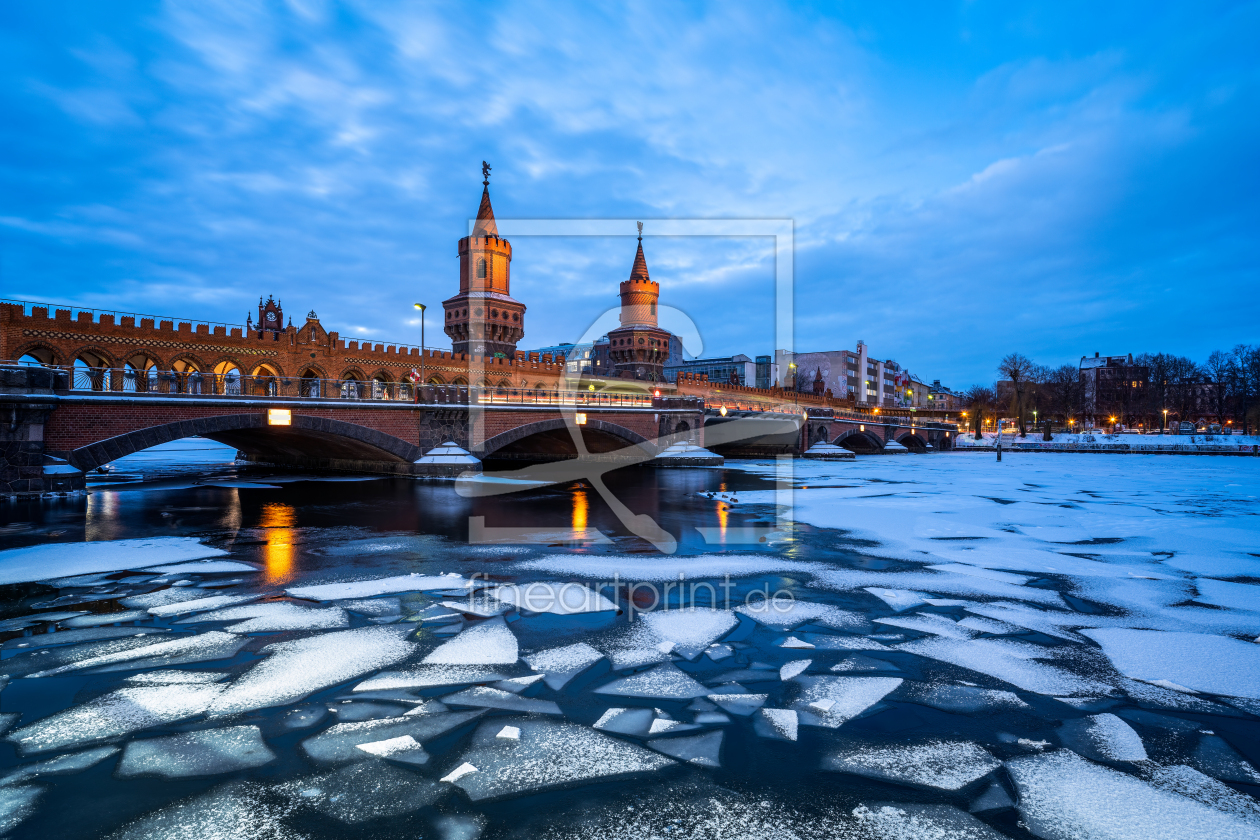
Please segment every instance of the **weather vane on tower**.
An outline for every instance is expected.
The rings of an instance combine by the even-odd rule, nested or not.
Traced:
[[[643,223],[640,221],[636,222],[638,230],[638,238],[641,243],[641,239],[642,241]]]
[[[483,183],[484,186],[488,186],[488,182],[490,175],[491,167],[484,159],[482,163]]]

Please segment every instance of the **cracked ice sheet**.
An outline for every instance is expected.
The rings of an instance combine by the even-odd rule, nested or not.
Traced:
[[[334,629],[348,626],[349,620],[345,610],[338,608],[326,608],[308,607],[286,602],[273,602],[269,603],[228,607],[177,621],[178,624],[236,621],[240,622],[224,629],[228,632],[237,634],[310,629]]]
[[[864,615],[827,604],[815,603],[793,599],[789,601],[765,599],[752,604],[747,604],[736,608],[736,612],[746,615],[763,625],[782,630],[790,630],[806,622],[810,622],[838,629],[860,630],[866,628],[867,622]]]
[[[573,723],[510,718],[507,722],[520,728],[520,740],[497,738],[505,721],[500,719],[479,725],[470,749],[452,764],[468,763],[479,769],[453,781],[474,801],[497,799],[588,783],[621,779],[658,771],[674,764],[672,760],[650,750]]]
[[[1260,820],[1222,811],[1168,789],[1161,789],[1137,778],[1092,763],[1067,750],[1013,759],[1004,763],[1018,791],[1018,808],[1030,831],[1048,840],[1076,840],[1080,838],[1106,838],[1110,840],[1144,840],[1166,837],[1182,840],[1254,840],[1260,830]]]
[[[574,583],[540,582],[517,585],[505,585],[489,590],[488,594],[497,600],[531,612],[566,615],[596,612],[616,611],[616,605],[605,596],[582,585]]]
[[[617,574],[622,582],[648,582],[677,581],[681,572],[688,581],[709,578],[736,577],[775,572],[813,572],[827,568],[824,564],[796,561],[769,555],[707,555],[658,558],[646,555],[556,555],[516,563],[515,568],[519,570],[533,570],[572,575],[585,580],[612,582]]]
[[[1061,597],[1053,591],[1023,586],[971,575],[930,571],[882,572],[848,569],[824,571],[816,574],[813,585],[842,591],[874,587],[885,587],[970,597],[997,597],[1028,601],[1059,607],[1066,607]]]
[[[415,591],[450,590],[467,588],[468,582],[458,574],[429,575],[411,574],[393,577],[295,587],[284,590],[292,597],[320,601],[367,598],[379,595]]]
[[[412,628],[367,627],[328,633],[302,639],[269,645],[261,651],[269,655],[228,686],[208,710],[209,717],[222,717],[246,711],[291,703],[321,689],[347,681],[400,662],[414,652],[416,644],[405,639]]]
[[[1153,630],[1104,628],[1083,630],[1082,634],[1095,640],[1116,669],[1129,678],[1149,682],[1165,680],[1197,691],[1234,697],[1260,699],[1260,644],[1221,636]]]
[[[501,617],[495,617],[465,629],[427,655],[422,663],[428,665],[513,665],[520,655],[517,639]]]
[[[162,537],[158,538],[72,543],[57,543],[0,551],[0,585],[25,582],[52,580],[63,577],[138,569],[158,564],[225,556],[228,552],[207,546],[194,537]]]
[[[915,745],[870,746],[839,750],[824,756],[821,768],[920,788],[956,791],[989,774],[1001,766],[1000,762],[975,743],[934,741]]]
[[[177,778],[209,776],[254,768],[275,760],[277,756],[264,744],[258,727],[246,725],[181,733],[168,736],[131,741],[127,745],[115,773],[120,778],[150,776]]]
[[[236,655],[249,641],[233,634],[217,631],[162,640],[155,643],[121,649],[72,661],[66,664],[28,675],[32,677],[49,677],[76,670],[114,671],[166,666],[230,658]]]
[[[144,729],[171,723],[201,714],[224,689],[220,685],[172,685],[159,687],[137,687],[121,689],[31,724],[9,734],[5,739],[15,744],[23,755],[54,750],[63,750],[114,739]]]
[[[624,646],[634,648],[652,648],[667,642],[674,645],[673,651],[690,660],[696,659],[708,646],[722,637],[737,625],[738,620],[732,611],[698,607],[692,608],[654,611],[639,614]]]
[[[204,840],[306,840],[307,835],[291,830],[281,821],[292,809],[291,805],[278,804],[265,795],[265,788],[251,783],[233,782],[158,810],[135,820],[109,836],[107,840],[170,840],[177,837]]]
[[[998,639],[980,639],[963,641],[939,637],[932,637],[896,645],[897,650],[945,662],[990,676],[1030,692],[1054,696],[1093,695],[1110,692],[1111,687],[1103,683],[1081,677],[1057,667],[1037,661],[1042,658],[1050,658],[1056,655],[1052,649]]]
[[[540,651],[523,658],[533,671],[543,672],[545,684],[553,690],[560,690],[576,676],[604,658],[604,654],[587,644],[580,642],[574,644]]]
[[[865,711],[901,685],[903,680],[899,678],[871,677],[835,677],[823,676],[815,677],[798,676],[793,680],[803,687],[798,698],[789,708],[797,712],[800,725],[834,729]]]

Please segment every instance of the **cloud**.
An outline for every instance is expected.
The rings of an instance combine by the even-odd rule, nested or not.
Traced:
[[[0,241],[6,285],[24,293],[142,310],[195,303],[209,319],[236,320],[257,293],[282,296],[296,312],[315,308],[331,329],[405,341],[415,332],[413,300],[438,305],[457,288],[455,246],[478,202],[480,160],[492,161],[495,210],[504,218],[788,218],[796,225],[796,338],[801,350],[852,346],[859,338],[918,373],[957,385],[991,378],[994,359],[1013,349],[1056,364],[1091,349],[1206,353],[1210,343],[1246,340],[1250,327],[1242,310],[1184,290],[1255,284],[1256,238],[1257,61],[1243,33],[1256,21],[1254,6],[1213,13],[1130,5],[1083,19],[1072,8],[1011,11],[974,4],[907,15],[880,6],[849,9],[502,3],[475,7],[307,0],[270,4],[169,0],[158,6],[125,4],[75,27],[40,6],[0,41],[0,103],[12,117],[0,129]],[[773,352],[773,255],[765,242],[730,239],[682,241],[648,235],[649,266],[667,301],[694,318],[712,354]],[[515,239],[514,293],[529,306],[528,346],[554,344],[613,305],[634,253],[628,236]]]

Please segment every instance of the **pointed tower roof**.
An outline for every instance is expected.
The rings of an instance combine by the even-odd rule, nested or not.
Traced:
[[[483,192],[474,227],[473,236],[498,236],[498,231],[488,192],[488,185],[483,187]]]
[[[640,235],[637,251],[630,276],[631,281],[649,282],[649,275],[642,247],[642,239]]]

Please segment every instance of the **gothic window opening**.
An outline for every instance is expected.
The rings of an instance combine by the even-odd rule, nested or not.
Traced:
[[[486,259],[478,259],[476,273],[476,277],[479,279],[485,279],[487,275]]]

